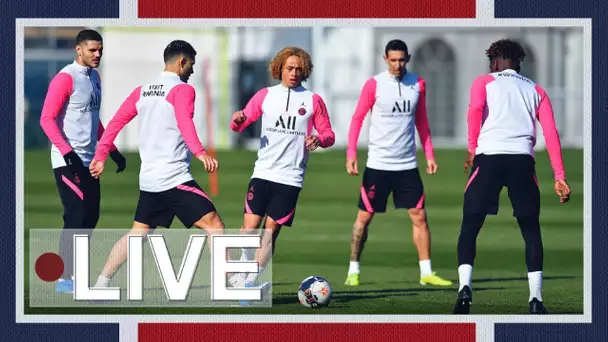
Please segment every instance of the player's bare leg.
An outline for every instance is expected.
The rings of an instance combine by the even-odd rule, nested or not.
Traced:
[[[216,234],[221,234],[225,228],[224,224],[219,214],[215,211],[208,213],[192,225],[198,228],[205,231],[208,235],[207,243],[210,250],[212,247],[212,236]],[[227,251],[227,261],[232,259],[229,251]]]
[[[127,260],[128,248],[128,236],[143,236],[145,240],[151,228],[150,226],[136,221],[134,221],[132,229],[116,242],[111,251],[101,274],[98,278],[94,287],[107,287],[111,279],[114,275]]]
[[[421,208],[412,208],[407,210],[411,219],[413,227],[413,240],[418,252],[420,272],[420,284],[422,285],[451,286],[452,282],[439,277],[432,271],[430,249],[431,251],[431,240],[429,227],[426,212],[426,210]]]
[[[244,216],[243,224],[240,231],[241,234],[251,235],[256,234],[258,229],[262,223],[264,217],[254,214],[245,213]],[[251,260],[254,256],[254,251],[250,249],[244,248],[243,247],[241,256],[241,260]]]
[[[359,276],[360,272],[359,263],[364,247],[368,237],[368,228],[373,218],[374,214],[363,210],[359,210],[355,221],[353,225],[353,229],[351,235],[351,251],[349,268],[345,285],[354,286],[359,286]]]
[[[251,235],[256,234],[264,218],[264,217],[255,214],[245,213],[244,215],[243,224],[240,230],[240,234],[247,235]],[[228,273],[229,283],[233,286],[244,286],[247,276],[246,274],[240,274]],[[242,248],[240,260],[243,261],[248,260],[252,260],[254,257],[255,250],[247,248]]]
[[[278,223],[273,219],[267,216],[266,219],[264,232],[262,236],[261,247],[255,251],[254,258],[258,263],[259,267],[259,272],[249,274],[246,279],[246,283],[253,283],[261,275],[264,270],[266,265],[271,257],[275,253],[276,242],[280,232],[282,225]]]

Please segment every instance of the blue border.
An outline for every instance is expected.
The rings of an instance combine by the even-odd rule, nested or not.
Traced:
[[[52,1],[38,0],[24,0],[12,1],[8,0],[2,7],[0,25],[0,41],[4,45],[0,52],[0,86],[1,92],[0,113],[3,123],[0,127],[0,150],[3,157],[3,166],[0,170],[0,208],[0,221],[7,227],[3,231],[4,248],[0,248],[0,263],[5,271],[3,278],[4,284],[0,293],[0,300],[5,305],[0,305],[0,312],[3,322],[2,341],[91,341],[110,342],[119,340],[119,324],[15,324],[15,317],[15,213],[15,64],[15,58],[16,18],[119,18],[119,0],[97,0],[93,1],[73,0]]]
[[[594,182],[592,190],[592,246],[584,246],[592,249],[593,270],[592,299],[592,324],[495,324],[495,341],[521,341],[608,341],[608,326],[606,322],[608,315],[608,295],[606,289],[606,273],[608,237],[608,181],[608,167],[606,151],[608,146],[608,89],[606,85],[608,78],[608,67],[604,59],[607,54],[608,6],[604,0],[495,0],[495,18],[592,18],[592,90],[592,160],[592,178]],[[574,196],[582,196],[582,189],[578,189]]]

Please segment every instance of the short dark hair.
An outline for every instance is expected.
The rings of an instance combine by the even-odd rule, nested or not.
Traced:
[[[103,42],[103,40],[101,34],[94,30],[90,29],[84,29],[79,32],[76,37],[76,45],[79,45],[84,42],[89,41],[96,41]]]
[[[509,39],[503,39],[493,42],[490,47],[486,51],[486,55],[490,61],[499,58],[506,59],[511,61],[518,66],[524,59],[526,55],[525,51],[521,44],[516,41]]]
[[[388,55],[389,50],[390,51],[403,51],[407,56],[408,52],[408,48],[405,42],[401,40],[397,39],[395,39],[388,42],[385,48],[385,55]]]
[[[165,63],[173,60],[178,57],[183,56],[194,60],[197,54],[196,50],[192,46],[192,45],[187,42],[183,40],[175,40],[168,44],[164,51],[164,59]]]

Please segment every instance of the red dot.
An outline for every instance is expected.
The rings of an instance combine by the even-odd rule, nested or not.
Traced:
[[[39,278],[44,281],[48,282],[52,282],[58,280],[63,273],[64,269],[64,265],[63,261],[60,256],[54,253],[44,253],[36,260],[35,267],[35,271]]]

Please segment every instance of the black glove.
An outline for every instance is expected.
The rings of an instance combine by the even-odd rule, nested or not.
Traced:
[[[110,156],[117,166],[117,170],[116,173],[119,173],[123,171],[126,167],[126,158],[117,150],[113,150],[115,151],[110,152]]]
[[[66,154],[63,157],[65,161],[66,165],[73,175],[77,175],[83,172],[86,172],[85,168],[81,159],[74,151],[71,151]]]

